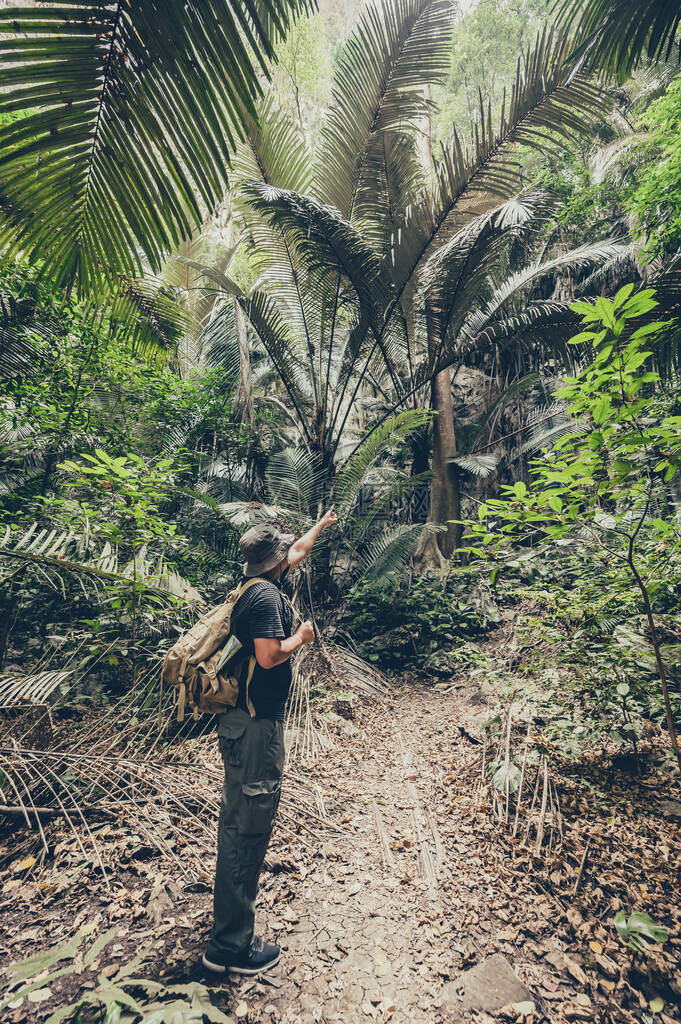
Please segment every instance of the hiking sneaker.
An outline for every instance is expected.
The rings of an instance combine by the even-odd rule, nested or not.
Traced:
[[[275,965],[280,957],[280,947],[275,944],[265,942],[259,937],[254,937],[249,948],[238,957],[226,956],[224,959],[211,953],[202,955],[202,964],[209,970],[220,973],[228,972],[245,975],[255,975],[268,969]]]

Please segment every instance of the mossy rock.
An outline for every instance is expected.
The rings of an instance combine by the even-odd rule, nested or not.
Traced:
[[[441,649],[432,653],[425,661],[423,665],[424,670],[429,674],[443,678],[450,677],[456,670],[456,664],[450,652],[446,650]]]

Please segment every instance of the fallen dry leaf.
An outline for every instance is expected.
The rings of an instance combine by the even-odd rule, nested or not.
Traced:
[[[28,856],[20,861],[16,862],[13,866],[13,870],[15,873],[23,871],[28,869],[32,867],[36,864],[37,860],[36,856]]]
[[[51,990],[48,988],[43,988],[29,992],[27,996],[29,1002],[36,1003],[41,1003],[51,998],[52,994]]]

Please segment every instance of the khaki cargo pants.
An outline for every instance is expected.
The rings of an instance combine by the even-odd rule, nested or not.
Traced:
[[[214,922],[207,953],[227,957],[240,954],[248,948],[253,937],[255,905],[259,876],[269,842],[281,792],[281,779],[284,763],[284,723],[264,718],[253,718],[245,711],[235,707],[219,717],[218,733],[221,752],[225,767],[225,778],[218,829],[218,847],[214,896]]]

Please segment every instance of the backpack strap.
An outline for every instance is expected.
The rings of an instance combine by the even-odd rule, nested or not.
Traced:
[[[261,582],[272,582],[267,579],[268,578],[255,576],[247,579],[237,589],[237,595],[235,599],[235,606],[238,601],[245,593],[247,590],[255,584]]]
[[[190,653],[191,652],[187,651],[184,656],[182,660],[178,674],[178,681],[181,682],[184,680],[185,675]]]
[[[187,691],[185,682],[184,681],[179,685],[179,690],[177,708],[177,721],[182,722],[184,718],[184,714],[186,703]]]
[[[283,591],[279,591],[284,604],[287,605],[292,614],[292,618],[294,622],[297,620],[302,623],[303,620],[301,615],[294,603]]]
[[[256,663],[256,659],[254,655],[249,658],[249,662],[247,674],[245,681],[245,699],[247,708],[252,718],[256,718],[256,713],[249,694],[249,687],[254,671]]]

